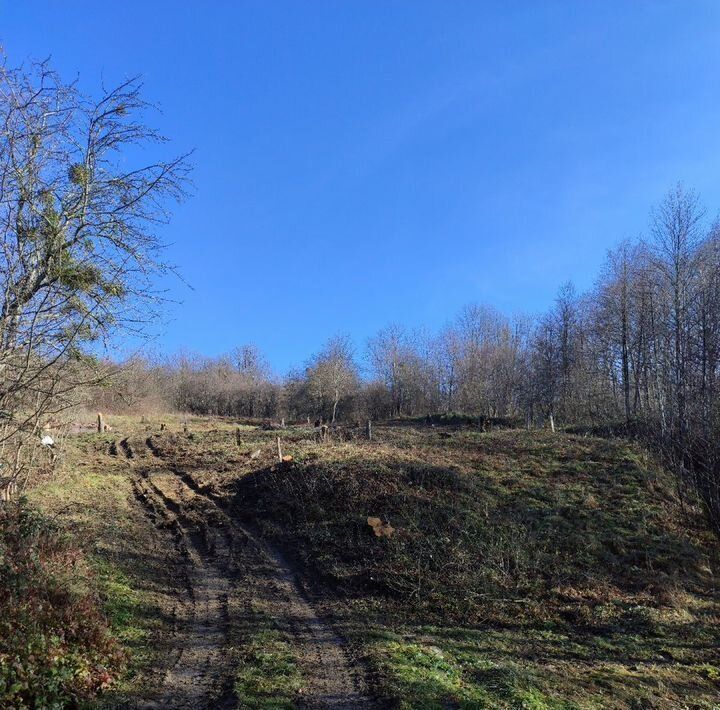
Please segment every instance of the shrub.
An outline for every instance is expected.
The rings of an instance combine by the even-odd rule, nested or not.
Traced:
[[[0,622],[0,706],[18,708],[63,708],[91,698],[108,686],[124,665],[124,655],[109,632],[93,582],[93,577],[82,553],[58,526],[23,501],[0,506],[0,608],[4,609]]]

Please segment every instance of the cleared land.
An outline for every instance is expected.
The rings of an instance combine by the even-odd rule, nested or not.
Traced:
[[[376,427],[372,443],[348,429],[329,443],[318,443],[311,428],[297,427],[274,431],[244,425],[237,442],[236,422],[208,419],[191,420],[187,434],[178,419],[159,417],[147,424],[118,417],[111,434],[79,434],[69,443],[64,478],[35,490],[33,497],[75,529],[95,558],[113,628],[132,653],[133,667],[124,685],[105,698],[108,705],[135,707],[352,707],[711,708],[720,703],[719,594],[715,580],[718,546],[691,504],[680,505],[674,483],[631,444],[605,439],[509,429],[483,432],[474,427],[432,426],[410,422]],[[376,537],[366,518],[377,517],[394,528],[390,536]],[[277,462],[277,436],[291,462]]]

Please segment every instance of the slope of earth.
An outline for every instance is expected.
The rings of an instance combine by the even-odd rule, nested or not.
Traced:
[[[310,428],[235,430],[226,422],[212,429],[155,433],[147,440],[159,460],[254,537],[270,542],[301,574],[305,595],[319,615],[332,619],[335,632],[349,642],[350,654],[371,671],[372,686],[385,707],[710,708],[720,704],[718,548],[697,510],[679,504],[672,481],[628,443],[560,434],[508,430],[485,433],[471,429],[412,426],[376,427],[374,441],[365,441],[358,432],[344,431],[322,444]],[[239,677],[259,683],[258,658],[241,657]],[[277,438],[292,461],[278,463]]]

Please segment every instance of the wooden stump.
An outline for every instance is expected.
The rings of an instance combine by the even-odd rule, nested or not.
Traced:
[[[101,433],[105,430],[105,426],[102,413],[98,413],[97,416],[97,430],[100,434]]]

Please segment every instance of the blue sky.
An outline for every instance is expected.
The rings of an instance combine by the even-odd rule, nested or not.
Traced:
[[[304,360],[335,332],[349,333],[361,348],[367,337],[391,321],[438,329],[466,303],[485,302],[507,312],[540,312],[549,306],[559,285],[571,278],[580,290],[590,287],[609,246],[646,230],[649,210],[678,179],[697,189],[712,215],[720,205],[720,3],[712,1],[642,2],[435,2],[372,0],[314,2],[125,0],[121,3],[0,0],[0,40],[11,63],[51,55],[56,68],[88,90],[140,73],[144,76],[146,96],[164,110],[156,122],[178,152],[194,148],[196,195],[179,209],[163,237],[172,244],[168,254],[193,290],[176,281],[168,285],[182,306],[171,307],[155,348],[168,352],[184,348],[214,356],[248,340],[257,343],[280,372]]]

